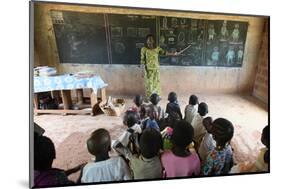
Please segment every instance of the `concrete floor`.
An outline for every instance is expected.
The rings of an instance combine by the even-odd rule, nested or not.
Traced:
[[[98,128],[106,128],[110,133],[113,141],[115,140],[125,128],[122,124],[122,117],[112,117],[104,115],[93,116],[87,115],[69,115],[65,116],[59,115],[40,115],[34,117],[34,121],[46,130],[45,135],[50,137],[54,141],[56,149],[57,155],[53,165],[56,167],[63,169],[69,169],[80,163],[86,162],[91,159],[91,155],[87,152],[86,141],[92,131]],[[236,163],[245,162],[253,162],[262,146],[260,139],[261,132],[264,126],[268,124],[268,111],[265,105],[261,103],[252,96],[226,95],[203,95],[197,94],[200,102],[206,102],[209,107],[209,116],[212,116],[214,120],[219,117],[223,117],[228,119],[235,125],[235,134],[232,143],[234,150],[234,158]],[[182,112],[188,101],[189,96],[189,95],[178,97]],[[129,107],[132,103],[132,97],[130,98],[126,98],[126,106]],[[163,96],[160,105],[165,108],[167,101]],[[74,174],[69,177],[74,180],[78,177],[78,174]]]

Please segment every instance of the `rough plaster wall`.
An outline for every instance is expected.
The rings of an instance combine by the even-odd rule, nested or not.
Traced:
[[[266,22],[264,26],[264,32],[262,41],[261,48],[259,55],[258,67],[254,86],[253,95],[267,104],[268,104],[268,71],[269,73],[268,66],[268,34],[268,22]]]
[[[112,94],[132,95],[138,93],[144,93],[143,80],[140,69],[136,65],[132,66],[124,65],[90,65],[60,64],[58,56],[54,33],[50,16],[48,11],[53,9],[60,10],[65,10],[85,12],[101,12],[112,13],[135,14],[144,14],[149,15],[182,17],[208,19],[221,19],[243,21],[248,21],[249,24],[245,49],[245,56],[242,68],[194,67],[186,67],[160,66],[162,93],[165,94],[172,90],[181,93],[191,92],[198,93],[235,93],[240,92],[252,94],[257,66],[257,57],[259,50],[261,40],[264,18],[258,17],[254,17],[223,15],[183,12],[164,11],[154,10],[131,9],[119,8],[77,6],[71,5],[47,4],[39,3],[35,5],[35,41],[37,44],[37,49],[40,59],[40,65],[47,65],[57,67],[59,73],[68,73],[86,70],[91,70],[99,74],[109,85],[108,92]]]

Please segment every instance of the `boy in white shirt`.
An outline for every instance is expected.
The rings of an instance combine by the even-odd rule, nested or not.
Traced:
[[[140,119],[138,113],[132,110],[128,110],[125,114],[123,120],[123,124],[127,126],[129,128],[124,132],[123,132],[121,136],[113,143],[112,147],[118,152],[126,157],[126,152],[122,151],[124,149],[121,147],[128,147],[132,154],[138,153],[139,150],[138,137],[142,132],[142,128],[141,127],[138,123],[140,122]]]
[[[185,120],[189,123],[191,123],[196,114],[197,110],[197,104],[199,103],[198,100],[197,96],[193,95],[192,94],[189,98],[189,103],[185,108],[185,113],[184,120]]]
[[[211,117],[207,117],[203,119],[203,125],[207,131],[202,140],[199,148],[198,151],[201,161],[202,162],[204,162],[209,152],[213,150],[215,148],[216,144],[215,139],[214,141],[211,133],[212,125],[212,123],[213,121]]]
[[[208,112],[208,105],[205,103],[203,102],[199,104],[198,108],[198,112],[192,121],[191,124],[193,126],[194,130],[194,135],[193,140],[195,143],[195,149],[198,149],[199,146],[203,137],[207,131],[206,130],[203,125],[203,120],[207,114]]]
[[[130,180],[131,176],[128,165],[126,163],[120,156],[114,157],[109,157],[109,153],[108,153],[111,149],[110,144],[111,146],[111,141],[110,136],[108,131],[104,129],[98,129],[92,133],[90,137],[87,141],[87,146],[89,153],[95,156],[95,160],[93,160],[85,165],[82,171],[82,175],[81,180],[82,183],[103,182],[113,181]]]

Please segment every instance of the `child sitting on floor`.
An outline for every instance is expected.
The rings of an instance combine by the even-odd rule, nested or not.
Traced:
[[[269,154],[269,126],[267,126],[263,128],[261,137],[261,141],[265,146],[265,147],[261,149],[256,161],[253,163],[241,163],[237,165],[233,166],[233,167],[230,172],[231,173],[235,173],[254,172],[268,172]]]
[[[202,167],[202,171],[203,175],[216,175],[227,174],[232,166],[233,162],[232,157],[232,150],[227,146],[229,145],[234,133],[234,128],[231,122],[223,118],[218,118],[212,123],[212,127],[211,131],[213,138],[216,142],[216,147],[207,155],[206,160],[203,165]]]
[[[203,125],[207,132],[204,136],[202,140],[199,148],[198,151],[199,157],[200,155],[201,162],[205,162],[205,160],[209,152],[210,152],[215,148],[216,144],[216,143],[212,136],[211,131],[212,127],[212,123],[213,121],[211,117],[207,117],[203,119]]]
[[[136,95],[133,100],[133,104],[134,103],[132,107],[133,110],[136,110],[140,115],[141,108],[143,105],[143,99],[141,95]]]
[[[112,147],[118,152],[125,156],[127,155],[123,153],[125,152],[119,151],[123,149],[122,146],[124,147],[128,147],[129,150],[134,154],[134,153],[138,153],[138,135],[142,133],[142,129],[140,125],[138,124],[140,120],[139,121],[139,116],[137,112],[131,110],[127,110],[129,111],[126,111],[123,119],[123,124],[127,126],[129,128],[113,143]]]
[[[140,121],[142,126],[143,124],[142,123],[146,121],[148,118],[149,120],[148,112],[149,106],[145,105],[143,105],[142,107],[141,105],[140,112]]]
[[[70,181],[67,176],[78,171],[82,168],[83,164],[79,165],[72,169],[66,171],[54,168],[52,168],[52,164],[54,159],[56,158],[56,154],[55,147],[51,139],[45,136],[40,136],[36,133],[35,132],[34,141],[34,187],[49,187],[71,185],[75,183],[71,181]]]
[[[142,122],[142,128],[143,132],[146,128],[152,128],[158,131],[159,133],[160,131],[160,129],[158,124],[156,120],[157,116],[157,110],[155,106],[149,105],[147,109],[148,119],[146,119],[146,120]]]
[[[191,153],[189,149],[186,148],[192,141],[194,131],[193,130],[192,126],[187,122],[183,120],[176,122],[173,129],[173,131],[172,138],[171,138],[173,145],[171,150],[164,151],[164,152],[161,156],[161,160],[164,171],[163,176],[166,177],[172,178],[173,177],[183,177],[195,175],[199,175],[200,171],[200,160],[196,152],[192,153]]]
[[[203,102],[199,104],[198,108],[198,112],[192,121],[191,124],[193,126],[194,130],[194,135],[193,140],[195,143],[195,147],[196,151],[198,149],[202,139],[206,132],[207,132],[203,125],[203,120],[207,114],[208,112],[208,107],[206,103]]]
[[[87,146],[89,153],[96,157],[96,158],[84,166],[82,173],[81,182],[84,183],[100,182],[117,181],[127,180],[131,179],[131,176],[129,168],[123,158],[119,156],[115,157],[109,157],[109,152],[111,149],[110,145],[111,141],[110,136],[108,131],[104,129],[97,129],[92,133],[90,137],[87,141]]]
[[[170,125],[174,122],[182,119],[182,115],[179,104],[178,103],[177,98],[177,94],[174,92],[170,92],[168,96],[168,100],[169,102],[166,107],[166,113],[168,114],[167,121],[168,123],[172,123]]]
[[[156,121],[160,121],[159,120],[164,118],[164,112],[160,105],[157,104],[159,103],[161,99],[159,95],[155,93],[154,93],[150,96],[150,100],[151,104],[150,105],[154,106],[156,110],[157,114]]]
[[[256,171],[268,171],[269,153],[269,126],[265,126],[262,132],[261,141],[265,146],[265,147],[261,149],[257,159],[256,164],[255,162]]]
[[[197,112],[197,104],[199,104],[197,96],[193,95],[192,94],[189,98],[189,103],[185,108],[185,114],[184,118],[187,122],[191,123]]]
[[[130,158],[130,166],[134,176],[133,175],[134,179],[150,179],[161,178],[162,176],[162,168],[159,156],[159,151],[162,145],[162,141],[160,133],[156,131],[157,130],[151,128],[147,128],[142,134],[140,138],[140,152],[141,152],[140,156],[132,156],[132,158]]]

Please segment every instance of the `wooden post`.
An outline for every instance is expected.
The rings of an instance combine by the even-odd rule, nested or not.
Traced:
[[[98,102],[97,100],[97,96],[91,88],[91,94],[90,98],[91,102],[91,106],[93,109],[94,105]]]
[[[79,104],[83,104],[84,103],[83,98],[83,89],[76,89],[77,103]]]
[[[53,99],[55,99],[57,103],[60,103],[59,91],[51,91],[51,95]]]
[[[106,88],[105,87],[100,89],[101,91],[101,100],[104,101],[106,100]]]
[[[62,99],[64,107],[64,110],[69,110],[72,105],[71,96],[70,90],[61,90]],[[63,115],[66,115],[66,113],[63,113]]]

